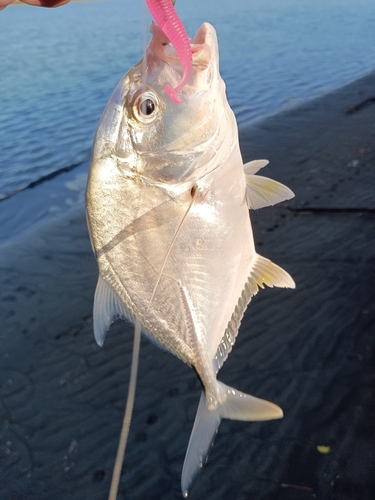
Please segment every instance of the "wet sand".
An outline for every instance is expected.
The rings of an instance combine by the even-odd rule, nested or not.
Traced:
[[[372,500],[375,496],[375,342],[374,269],[375,149],[375,104],[370,104],[349,115],[344,110],[375,95],[375,73],[337,91],[241,131],[241,144],[245,161],[268,157],[270,164],[263,173],[288,185],[297,196],[288,203],[251,213],[258,252],[290,271],[297,284],[297,290],[263,289],[248,307],[235,348],[220,373],[220,380],[243,391],[273,401],[282,407],[286,416],[280,421],[255,423],[223,421],[208,462],[192,486],[189,499],[253,499],[272,500],[309,499]],[[96,346],[92,331],[92,304],[97,275],[82,208],[0,246],[0,392],[0,498],[6,500],[103,500],[107,497],[126,398],[133,330],[123,321],[112,326],[103,349]],[[201,390],[194,372],[174,357],[143,340],[134,414],[118,499],[179,499],[182,465]]]

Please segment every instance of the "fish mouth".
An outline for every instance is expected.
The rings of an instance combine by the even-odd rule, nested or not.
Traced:
[[[169,100],[165,92],[165,85],[178,85],[184,70],[172,45],[161,29],[155,24],[151,25],[152,37],[142,63],[142,68],[137,68],[137,75],[141,80],[134,81],[133,89],[149,89],[159,98],[160,112],[153,126],[155,132],[143,134],[143,128],[137,136],[138,128],[132,131],[132,143],[138,150],[142,165],[138,171],[148,181],[171,185],[187,182],[193,182],[215,168],[226,157],[228,148],[222,146],[227,136],[227,106],[225,98],[225,85],[220,76],[219,70],[217,37],[214,27],[208,23],[203,23],[190,41],[192,53],[192,71],[189,79],[180,92],[181,104],[177,106]],[[133,102],[130,95],[129,102]]]
[[[208,23],[203,23],[190,43],[192,52],[192,63],[193,67],[202,70],[208,68],[218,51],[217,46],[217,41],[216,32],[213,26]],[[150,43],[150,48],[163,60],[169,64],[172,65],[180,64],[175,50],[169,40],[160,28],[154,23],[152,23],[150,29],[153,37]]]

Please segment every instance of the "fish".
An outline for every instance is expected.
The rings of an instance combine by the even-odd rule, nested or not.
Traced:
[[[95,137],[86,193],[86,212],[91,243],[98,263],[99,275],[94,298],[93,327],[97,344],[102,345],[111,323],[118,317],[141,324],[143,334],[159,347],[171,353],[195,370],[203,387],[182,470],[181,492],[186,497],[193,480],[204,463],[222,418],[249,421],[262,421],[281,418],[284,414],[278,405],[244,393],[217,380],[217,374],[229,355],[235,342],[243,316],[253,296],[264,286],[294,288],[295,284],[290,275],[280,267],[256,252],[249,211],[290,199],[295,194],[283,184],[256,174],[269,163],[265,160],[255,160],[244,165],[239,145],[237,123],[226,97],[225,84],[219,73],[219,52],[216,31],[210,23],[203,23],[191,41],[192,67],[190,78],[179,94],[180,104],[172,103],[165,90],[165,84],[177,86],[183,70],[176,53],[163,31],[155,24],[151,25],[152,37],[144,56],[123,78],[116,87],[101,117]]]

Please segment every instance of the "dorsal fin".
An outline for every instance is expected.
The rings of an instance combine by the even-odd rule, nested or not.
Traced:
[[[222,338],[220,342],[213,360],[215,373],[218,372],[226,360],[235,342],[244,313],[253,296],[255,296],[260,288],[264,288],[264,284],[270,287],[295,288],[295,282],[288,273],[268,259],[256,254],[250,275],[240,296],[234,311]]]

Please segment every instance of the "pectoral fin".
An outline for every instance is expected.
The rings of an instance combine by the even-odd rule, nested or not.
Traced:
[[[247,185],[246,190],[246,199],[249,209],[257,209],[274,205],[280,202],[285,201],[294,197],[294,193],[286,186],[278,182],[265,177],[253,175],[268,164],[268,160],[257,160],[245,164],[244,169],[246,176],[246,181]]]
[[[246,175],[246,201],[249,209],[257,209],[276,204],[290,199],[294,197],[294,193],[286,186],[278,182],[265,177],[253,175]]]
[[[120,318],[126,319],[132,322],[134,321],[128,312],[125,307],[111,287],[103,279],[100,274],[99,276],[94,298],[93,319],[93,326],[95,338],[98,345],[102,346],[104,342],[106,334],[111,324],[115,319]]]
[[[254,160],[243,165],[244,170],[246,175],[253,175],[263,168],[269,164],[269,160]]]

